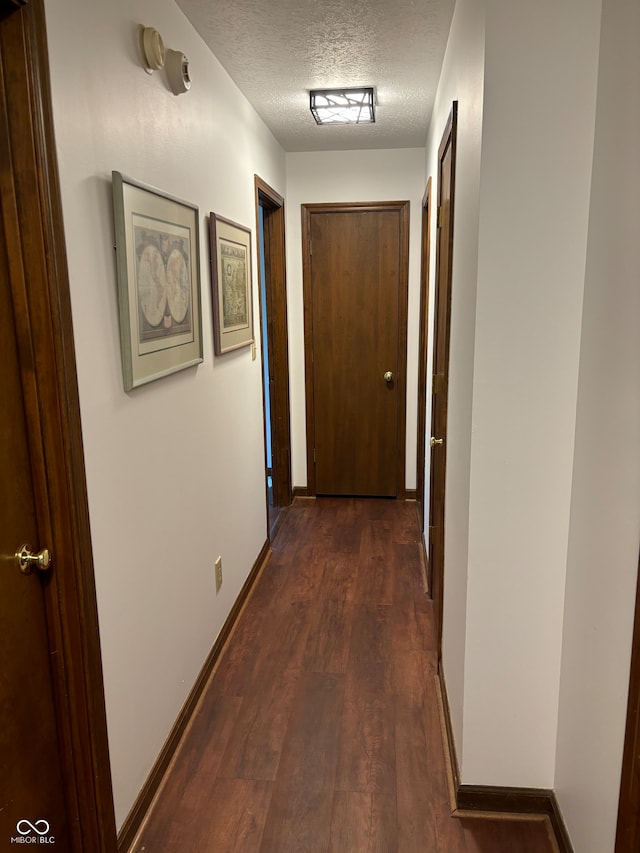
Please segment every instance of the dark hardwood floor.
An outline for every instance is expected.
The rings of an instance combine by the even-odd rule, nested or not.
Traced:
[[[436,685],[436,645],[431,602],[425,593],[415,505],[393,500],[340,499],[297,500],[289,511],[275,541],[272,556],[258,580],[182,742],[166,780],[132,849],[136,853],[225,853],[229,851],[279,853],[554,853],[547,820],[461,819],[452,817]]]

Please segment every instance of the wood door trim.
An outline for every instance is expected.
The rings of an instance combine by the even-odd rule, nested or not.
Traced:
[[[640,765],[637,746],[640,727],[640,584],[636,582],[636,597],[631,660],[627,711],[619,798],[616,838],[616,851],[638,850],[640,843]],[[640,579],[640,562],[639,560],[638,578]]]
[[[425,448],[426,436],[427,367],[428,355],[429,289],[432,195],[432,179],[429,175],[422,200],[421,261],[420,295],[418,371],[418,393],[417,460],[416,499],[419,507],[420,529],[424,534],[424,501],[426,452]]]
[[[329,212],[344,213],[369,211],[378,212],[397,210],[400,215],[399,249],[400,253],[399,278],[402,285],[399,295],[398,316],[398,375],[396,385],[398,393],[398,451],[396,489],[398,498],[405,498],[406,430],[406,391],[409,247],[409,220],[410,202],[406,200],[397,201],[301,204],[302,228],[304,329],[306,417],[307,479],[307,495],[316,496],[316,482],[315,467],[312,450],[315,446],[315,427],[312,334],[311,253],[311,218],[314,213]]]
[[[446,322],[447,336],[445,352],[444,381],[444,394],[448,395],[451,310],[455,202],[458,102],[454,101],[444,129],[438,151],[438,209],[441,204],[442,195],[441,164],[446,151],[450,146],[451,154],[449,234],[448,235],[448,255],[449,259],[447,284]],[[438,662],[442,657],[442,642],[444,595],[444,506],[443,508],[443,522],[441,532],[441,552],[440,565],[432,567],[429,559],[431,588],[430,592],[434,600],[436,623]],[[440,287],[440,256],[439,239],[436,241],[436,266],[435,273],[436,303],[434,325],[438,325],[438,291]],[[443,465],[443,478],[446,484],[447,428],[443,432],[444,444],[441,450],[444,454]],[[434,498],[430,494],[430,506]],[[434,326],[434,346],[436,332]],[[443,502],[447,493],[443,492]]]
[[[12,71],[10,86],[22,92],[15,105],[10,129],[17,208],[17,226],[30,251],[23,256],[26,272],[24,280],[15,283],[16,323],[30,331],[26,341],[32,352],[24,398],[35,428],[29,438],[41,542],[53,543],[55,569],[43,587],[50,639],[53,681],[66,801],[70,819],[72,851],[114,852],[116,840],[94,578],[67,265],[52,114],[44,6],[42,0],[35,0],[14,13],[23,35],[1,59]]]
[[[274,502],[276,506],[287,507],[291,504],[292,496],[290,418],[288,339],[286,276],[285,211],[285,199],[258,176],[254,175],[256,222],[256,234],[259,235],[259,206],[262,205],[268,215],[264,217],[265,262],[270,274],[266,275],[265,290],[267,306],[269,357],[270,371],[276,378],[271,401],[274,417],[274,429],[272,434]],[[262,320],[262,305],[260,299],[260,312]],[[265,404],[263,387],[263,411]]]

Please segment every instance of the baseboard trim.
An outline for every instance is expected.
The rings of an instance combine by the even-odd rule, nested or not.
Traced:
[[[559,853],[574,853],[555,793],[550,789],[468,785],[460,783],[460,779],[444,673],[440,664],[436,679],[441,715],[441,724],[447,758],[453,814],[457,816],[482,815],[538,816],[548,820]]]
[[[155,797],[158,792],[183,735],[194,713],[204,689],[220,658],[255,583],[266,563],[270,553],[270,542],[266,540],[216,640],[172,728],[150,773],[118,835],[117,847],[118,853],[126,853],[130,850],[138,835]]]
[[[308,487],[295,486],[292,490],[292,495],[294,499],[298,497],[316,497],[309,492]],[[417,493],[415,489],[405,489],[402,493],[398,495],[398,499],[409,501],[417,501]]]
[[[560,853],[574,853],[574,849],[557,799],[555,791],[551,791],[551,811],[549,818]]]
[[[441,721],[444,741],[448,759],[448,769],[451,776],[450,782],[450,786],[453,792],[453,802],[452,807],[454,808],[458,806],[457,798],[460,785],[460,780],[459,767],[456,750],[445,678],[442,662],[440,660],[436,677],[438,694],[441,716]]]
[[[545,789],[532,789],[515,787],[479,786],[461,784],[457,786],[456,802],[458,810],[466,812],[497,812],[513,814],[533,815],[537,814],[550,816],[551,807],[551,799],[553,791]]]

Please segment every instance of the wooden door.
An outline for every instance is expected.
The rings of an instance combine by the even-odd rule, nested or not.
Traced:
[[[308,471],[312,494],[388,496],[404,495],[405,389],[408,232],[408,201],[374,204],[304,206],[306,338]]]
[[[60,851],[112,853],[116,843],[86,495],[69,298],[51,120],[43,0],[25,4],[0,0],[0,343],[0,581],[0,849],[13,849],[13,844],[47,844]],[[23,544],[50,549],[54,559],[47,571],[21,572],[15,553]]]
[[[637,583],[635,613],[626,726],[620,789],[615,853],[634,853],[640,849],[640,584]]]
[[[429,564],[430,588],[436,611],[439,651],[441,651],[444,571],[445,486],[447,442],[447,412],[451,302],[455,169],[457,111],[457,102],[454,102],[439,148],[438,163],[438,192],[433,361],[430,474],[429,527]]]
[[[427,438],[426,433],[427,368],[428,364],[428,317],[431,219],[432,207],[431,195],[432,189],[432,180],[429,176],[422,201],[421,257],[421,281],[419,327],[418,380],[417,455],[416,490],[416,498],[421,531],[424,532],[425,480],[426,445]],[[431,578],[427,577],[429,588],[431,588]]]
[[[9,845],[11,838],[53,837],[60,849],[68,849],[68,831],[60,768],[63,764],[58,752],[55,708],[49,662],[49,649],[43,588],[48,579],[44,572],[35,570],[23,575],[13,554],[26,542],[36,550],[47,545],[37,525],[33,476],[27,439],[28,429],[10,286],[4,216],[0,238],[0,298],[3,309],[0,313],[0,395],[5,404],[0,407],[0,624],[0,803],[0,850]]]

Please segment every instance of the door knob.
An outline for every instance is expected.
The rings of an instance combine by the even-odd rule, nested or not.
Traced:
[[[386,371],[384,374],[383,379],[384,377],[385,382],[390,383],[392,382],[394,377],[392,371]]]
[[[31,553],[31,545],[26,544],[21,546],[19,550],[15,554],[20,570],[24,574],[29,574],[34,567],[42,571],[47,570],[51,564],[51,554],[49,550],[45,548],[35,554]]]
[[[430,439],[430,446],[433,447],[437,445],[443,445],[443,438],[439,438],[439,439],[432,436]]]

